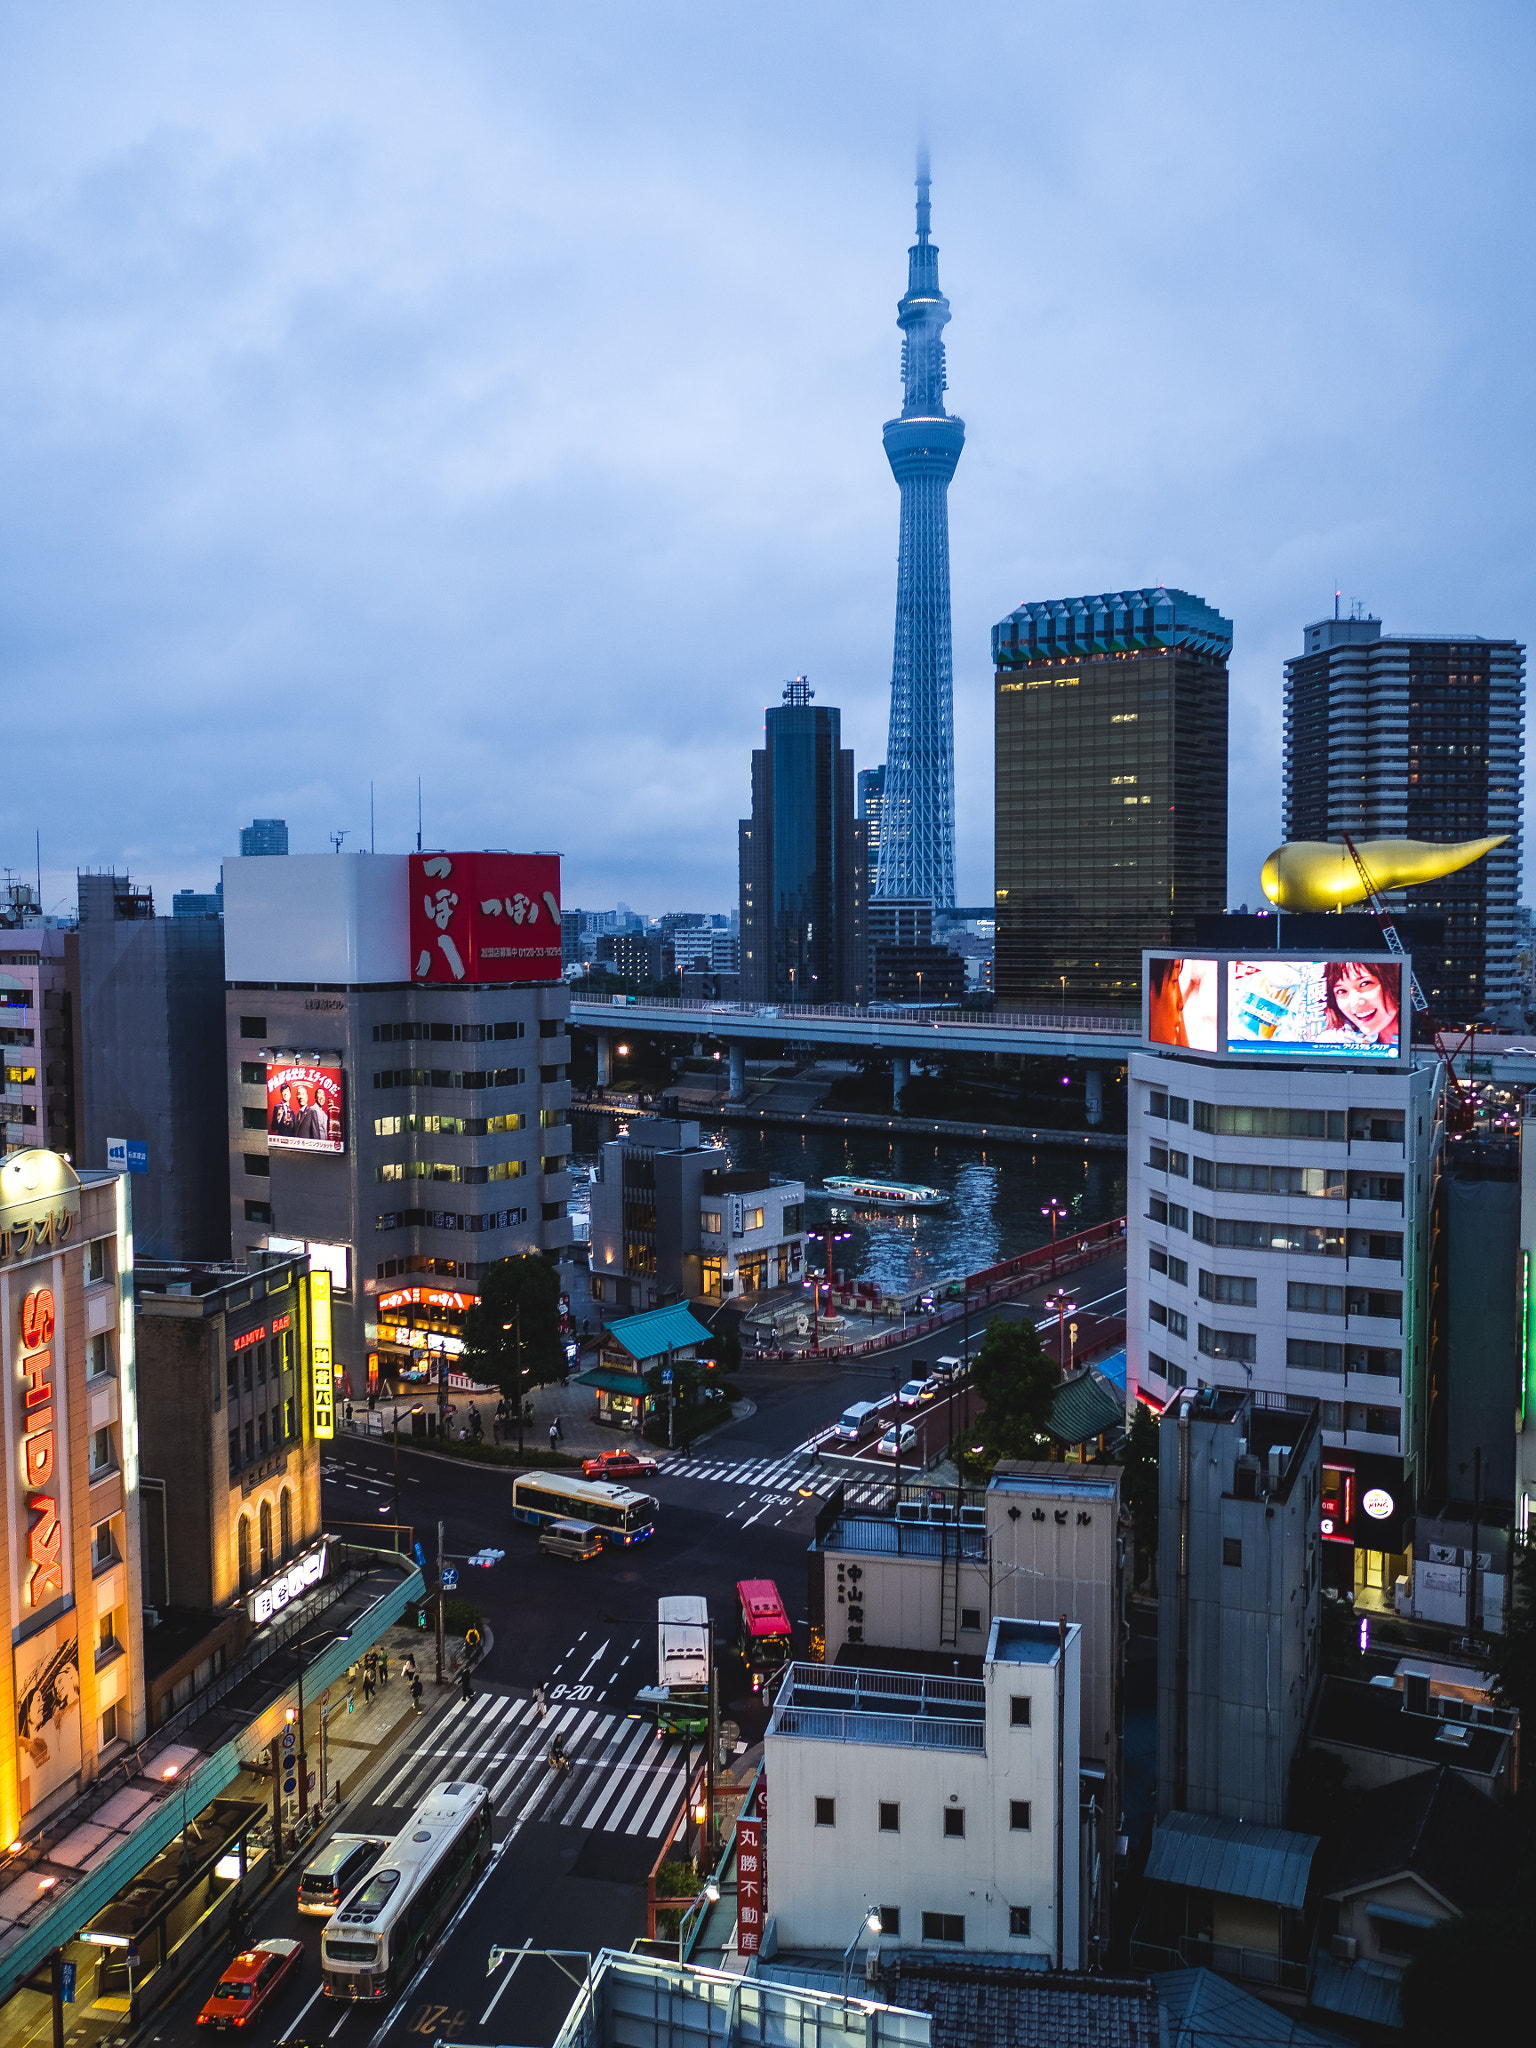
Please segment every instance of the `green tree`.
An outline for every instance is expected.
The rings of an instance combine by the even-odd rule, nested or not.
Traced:
[[[1131,1516],[1136,1556],[1136,1578],[1138,1582],[1155,1569],[1158,1546],[1158,1506],[1160,1431],[1158,1419],[1143,1401],[1136,1401],[1123,1458],[1122,1497]]]
[[[1046,1357],[1033,1322],[1027,1318],[1011,1322],[995,1316],[987,1327],[971,1369],[971,1384],[985,1406],[973,1433],[981,1448],[979,1453],[962,1452],[967,1468],[989,1470],[1001,1459],[1026,1459],[1041,1456],[1046,1444],[1046,1428],[1059,1382],[1057,1366]]]
[[[560,1284],[556,1266],[538,1254],[529,1254],[494,1262],[482,1276],[479,1302],[464,1315],[464,1368],[498,1385],[508,1400],[516,1404],[531,1388],[558,1380],[565,1370],[564,1344],[560,1328]]]

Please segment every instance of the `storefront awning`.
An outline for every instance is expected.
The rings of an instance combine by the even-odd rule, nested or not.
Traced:
[[[590,1386],[609,1393],[641,1397],[647,1392],[644,1381],[640,1374],[610,1371],[595,1367],[576,1376],[575,1384]]]

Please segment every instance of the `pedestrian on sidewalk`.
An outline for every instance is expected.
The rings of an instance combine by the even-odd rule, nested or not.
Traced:
[[[380,1685],[388,1684],[388,1660],[387,1651],[381,1650],[379,1654],[378,1673]]]
[[[559,1436],[558,1422],[553,1420],[548,1428],[549,1446],[551,1453],[555,1452]]]
[[[421,1713],[422,1683],[419,1673],[413,1673],[410,1687],[414,1711],[419,1715]]]
[[[464,1704],[469,1704],[474,1697],[470,1664],[467,1657],[460,1671],[460,1683],[461,1699]]]
[[[372,1667],[365,1669],[363,1684],[363,1698],[365,1708],[371,1704],[374,1696],[375,1688]]]
[[[544,1688],[542,1684],[534,1686],[533,1699],[541,1725],[547,1718],[547,1709]]]
[[[560,1442],[563,1443],[563,1426],[560,1418],[557,1413],[554,1419],[554,1429]]]

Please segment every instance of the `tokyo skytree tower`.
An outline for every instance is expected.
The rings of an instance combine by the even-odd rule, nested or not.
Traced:
[[[898,303],[898,323],[903,333],[904,402],[901,414],[883,427],[884,448],[901,492],[899,563],[890,718],[876,896],[930,898],[937,908],[955,907],[953,701],[947,491],[964,443],[964,422],[944,411],[945,352],[941,334],[951,315],[938,283],[937,248],[931,244],[928,161],[922,151],[917,170],[917,241],[910,251],[908,292]]]

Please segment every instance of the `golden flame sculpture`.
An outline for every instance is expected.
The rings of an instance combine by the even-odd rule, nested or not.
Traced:
[[[1364,901],[1368,892],[1346,846],[1327,842],[1292,842],[1274,850],[1261,867],[1261,886],[1268,901],[1282,911],[1332,911]],[[1443,845],[1408,839],[1356,841],[1356,848],[1379,892],[1427,884],[1466,867],[1506,841],[1508,834]]]

